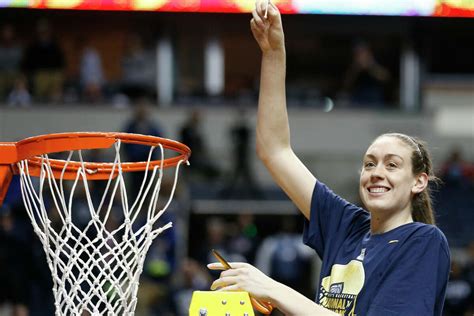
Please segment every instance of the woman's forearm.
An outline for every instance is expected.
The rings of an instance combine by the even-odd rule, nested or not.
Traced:
[[[274,289],[272,289],[271,302],[274,307],[278,308],[281,312],[287,316],[337,316],[338,314],[331,311],[327,309],[322,307],[298,292],[283,284],[275,281]]]
[[[288,118],[286,106],[285,80],[286,72],[286,56],[284,46],[280,49],[262,53],[261,76],[259,100],[257,120],[257,154],[263,159],[281,149],[286,149],[290,147],[290,136]]]

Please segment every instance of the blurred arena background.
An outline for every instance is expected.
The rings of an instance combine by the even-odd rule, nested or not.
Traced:
[[[175,222],[174,228],[158,237],[148,255],[140,286],[137,315],[187,315],[192,290],[207,290],[215,276],[204,265],[213,260],[209,250],[216,247],[229,261],[246,260],[313,299],[318,276],[318,259],[301,244],[302,219],[293,205],[275,185],[255,155],[254,130],[258,89],[260,54],[249,28],[251,1],[144,1],[107,1],[52,0],[47,1],[0,1],[0,141],[14,141],[40,134],[73,131],[124,131],[161,136],[182,141],[193,149],[190,167],[181,169],[178,192],[166,216]],[[379,2],[352,1],[350,6],[340,1],[287,1],[275,1],[283,12],[287,49],[287,93],[293,147],[310,169],[336,192],[354,203],[358,203],[357,182],[363,152],[372,139],[384,132],[396,131],[420,137],[428,142],[442,183],[434,193],[437,222],[448,238],[452,251],[452,274],[447,293],[445,315],[473,315],[474,308],[474,0],[457,1]],[[54,315],[52,283],[41,245],[33,233],[26,215],[16,178],[11,186],[0,216],[0,315]],[[131,152],[124,151],[128,159],[143,159]],[[134,178],[129,176],[129,187],[133,188]]]

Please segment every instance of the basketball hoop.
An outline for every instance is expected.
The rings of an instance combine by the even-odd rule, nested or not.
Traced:
[[[161,227],[154,226],[170,204],[175,192],[180,165],[187,162],[191,152],[188,147],[178,142],[158,137],[124,133],[79,132],[44,135],[28,138],[18,142],[0,142],[0,207],[3,201],[13,174],[19,174],[24,204],[35,231],[42,243],[52,275],[56,315],[133,315],[136,307],[139,281],[147,252],[155,238],[163,231],[171,227],[171,222]],[[78,184],[83,185],[90,219],[84,227],[78,227],[73,219],[73,198]],[[120,156],[121,143],[149,146],[148,161],[122,162]],[[123,173],[142,171],[144,175],[139,191],[130,207]],[[84,162],[82,150],[110,148],[114,146],[114,162]],[[158,208],[158,202],[164,169],[175,167],[172,189],[163,206]],[[106,180],[106,186],[98,204],[93,202],[89,188],[88,180]],[[120,197],[122,223],[113,228],[107,226],[116,199]],[[67,160],[51,159],[48,154],[69,152]],[[50,203],[55,212],[56,218],[53,226],[52,212],[47,206],[46,195],[50,197]],[[162,159],[152,160],[154,149],[159,148]],[[141,215],[143,224],[137,220],[143,206],[146,210]],[[165,159],[165,152],[172,151],[175,155]],[[73,183],[68,196],[66,183]],[[76,161],[72,160],[74,152],[80,158]],[[31,177],[39,177],[39,184],[34,182]]]

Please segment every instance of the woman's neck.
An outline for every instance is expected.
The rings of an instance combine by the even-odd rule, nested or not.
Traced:
[[[389,213],[375,212],[371,212],[371,234],[381,234],[389,231],[405,224],[410,223],[414,221],[410,210],[406,211]]]

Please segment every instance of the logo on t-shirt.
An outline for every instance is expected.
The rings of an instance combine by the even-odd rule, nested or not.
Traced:
[[[338,283],[336,284],[332,284],[330,288],[330,293],[339,294],[341,294],[342,293],[344,284],[342,283]]]
[[[318,300],[318,304],[328,309],[341,315],[350,316],[355,316],[355,309],[358,295],[360,292],[363,286],[365,278],[365,274],[362,262],[358,260],[352,260],[346,265],[336,264],[332,266],[331,274],[323,279],[321,283],[320,294]]]

